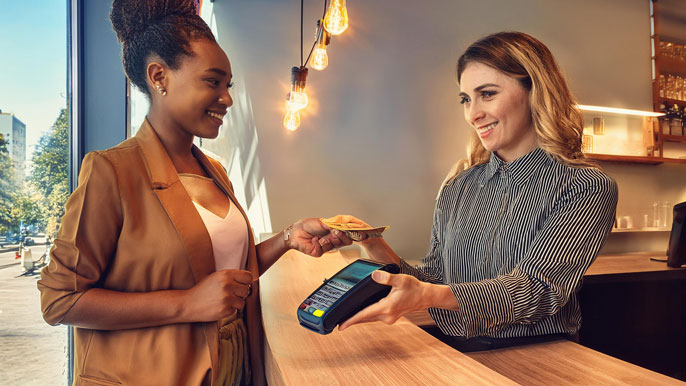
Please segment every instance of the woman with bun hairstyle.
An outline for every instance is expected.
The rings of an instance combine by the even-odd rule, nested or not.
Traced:
[[[583,274],[593,261],[612,227],[617,201],[617,185],[581,153],[583,117],[552,54],[544,44],[530,35],[518,32],[501,32],[486,37],[470,45],[457,61],[457,77],[465,119],[471,127],[472,139],[465,159],[457,163],[442,185],[435,207],[429,250],[419,266],[411,266],[401,259],[381,237],[361,242],[371,258],[401,265],[401,275],[374,272],[374,280],[394,287],[387,297],[350,318],[340,326],[341,331],[355,324],[379,320],[390,324],[409,312],[426,309],[448,341],[463,351],[490,349],[549,339],[575,338],[581,324],[581,314],[577,295]],[[352,218],[336,220],[362,222]]]
[[[195,0],[114,0],[110,19],[121,45],[125,75],[150,99],[150,110],[136,135],[113,148],[89,153],[83,160],[78,186],[69,199],[49,264],[38,283],[44,318],[50,324],[74,325],[74,385],[210,385],[265,384],[258,278],[285,252],[292,248],[314,256],[352,241],[313,218],[298,221],[274,237],[255,246],[247,217],[235,198],[230,181],[220,163],[208,157],[192,144],[194,137],[215,138],[232,101],[230,91],[232,74],[229,60],[204,21],[196,14]]]

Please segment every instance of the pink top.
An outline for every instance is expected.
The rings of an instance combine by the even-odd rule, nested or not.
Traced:
[[[230,207],[226,216],[222,218],[204,207],[195,201],[195,197],[202,196],[205,200],[209,197],[217,197],[209,192],[217,193],[221,192],[210,178],[195,175],[180,174],[181,181],[191,197],[198,213],[202,219],[211,239],[215,262],[216,270],[235,269],[245,269],[249,245],[247,223],[238,208],[229,199]]]
[[[248,237],[247,224],[240,211],[232,204],[225,218],[221,218],[197,203],[193,202],[204,223],[211,238],[216,266],[216,270],[233,269],[244,269],[247,260],[248,246]]]

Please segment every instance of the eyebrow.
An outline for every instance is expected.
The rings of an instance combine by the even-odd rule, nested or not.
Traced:
[[[209,68],[211,69],[207,69],[206,72],[213,72],[218,74],[222,76],[227,76],[227,74],[225,71],[218,68]]]
[[[500,87],[499,85],[491,83],[486,83],[475,88],[474,91],[474,92],[478,92],[485,88],[490,87]],[[465,93],[460,91],[459,96],[469,96]]]

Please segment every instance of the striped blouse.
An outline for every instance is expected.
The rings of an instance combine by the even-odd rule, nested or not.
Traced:
[[[401,271],[428,282],[449,285],[459,304],[459,311],[430,308],[429,313],[443,333],[454,336],[507,338],[562,333],[577,333],[581,324],[581,313],[576,293],[580,288],[583,274],[595,258],[613,224],[618,196],[617,186],[614,180],[596,168],[578,168],[561,164],[542,149],[538,148],[519,159],[506,164],[493,153],[489,162],[466,170],[443,186],[436,203],[429,251],[420,265],[413,267],[402,260]]]

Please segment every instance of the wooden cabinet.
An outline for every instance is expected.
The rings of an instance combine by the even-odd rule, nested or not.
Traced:
[[[682,118],[686,120],[686,39],[686,12],[679,0],[652,0],[650,4],[651,38],[652,89],[653,111],[657,113],[663,113],[671,108],[679,113],[658,117],[644,116],[642,124],[631,123],[628,118],[622,135],[617,134],[616,129],[612,139],[596,133],[589,133],[588,124],[589,116],[603,120],[602,114],[585,112],[584,151],[589,158],[601,161],[658,165],[664,163],[675,163],[686,164],[686,133],[680,120],[670,118],[683,114]],[[597,146],[599,142],[612,143],[612,146]],[[616,123],[616,115],[609,114]]]
[[[653,110],[657,112],[663,112],[667,109],[674,109],[686,120],[686,71],[686,29],[676,31],[667,25],[663,34],[663,22],[681,24],[686,25],[686,19],[682,20],[683,16],[670,8],[663,9],[662,5],[669,7],[668,1],[651,0],[651,39],[652,80]],[[669,158],[666,148],[672,146],[682,149],[686,149],[686,138],[683,122],[680,130],[673,125],[670,131],[669,118],[662,117],[657,120],[655,127],[655,149],[658,157]]]

